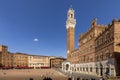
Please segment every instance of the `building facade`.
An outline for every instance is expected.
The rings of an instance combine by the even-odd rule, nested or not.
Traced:
[[[8,65],[9,67],[13,67],[14,65],[13,66],[14,57],[14,53],[8,52]]]
[[[98,67],[97,71],[98,69],[97,73],[101,75],[105,75],[104,74],[106,71],[110,73],[111,76],[115,76],[113,75],[119,76],[120,74],[120,60],[119,62],[120,58],[120,20],[116,19],[115,19],[105,28],[106,29],[102,31],[95,40],[95,53],[96,67]]]
[[[97,20],[96,18],[91,22],[90,29],[86,32],[84,34],[80,33],[79,39],[78,42],[79,46],[78,49],[74,49],[74,46],[73,49],[69,48],[70,47],[73,45],[74,41],[74,36],[73,38],[74,31],[72,30],[70,31],[71,27],[73,30],[75,27],[76,22],[73,16],[71,18],[71,15],[74,15],[74,10],[70,8],[68,11],[67,18],[66,27],[67,31],[67,61],[62,63],[62,70],[67,71],[83,73],[88,74],[100,76],[107,76],[105,75],[114,76],[119,76],[120,74],[120,54],[120,34],[120,20],[114,19],[111,24],[107,25],[103,25],[97,24]],[[73,43],[70,43],[70,39],[71,41]],[[69,35],[68,37],[68,33]]]
[[[23,53],[17,52],[18,53],[14,53],[8,52],[8,47],[4,45],[1,45],[0,48],[0,69],[1,67],[5,69],[14,68],[22,69],[23,68],[32,68],[36,69],[41,68],[50,68],[50,59],[53,59],[57,57],[53,56],[47,56],[35,55],[31,55]],[[61,59],[60,60],[56,60],[57,62],[53,64],[61,63],[62,60]]]
[[[0,65],[4,67],[11,67],[24,66],[28,66],[27,62],[28,64],[28,60],[27,55],[20,53],[16,53],[16,54],[9,52],[8,51],[8,47],[4,45],[1,45],[0,48]]]
[[[4,45],[1,45],[0,48],[0,62],[1,66],[8,66],[9,65],[8,60],[8,47]]]
[[[28,63],[29,67],[33,67],[34,69],[41,68],[46,68],[44,67],[49,68],[50,66],[50,59],[54,57],[47,56],[33,55],[29,55],[28,58]]]
[[[62,68],[62,62],[66,60],[65,58],[58,57],[50,59],[50,67],[53,68]]]
[[[18,68],[22,67],[20,68],[24,67],[28,67],[28,54],[20,53],[15,53],[13,56],[13,66]]]

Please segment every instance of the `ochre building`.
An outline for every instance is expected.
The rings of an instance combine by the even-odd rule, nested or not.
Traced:
[[[97,24],[97,18],[96,18],[92,21],[89,29],[83,34],[84,33],[80,33],[79,39],[78,41],[79,47],[76,49],[74,49],[74,40],[75,32],[76,20],[74,17],[74,12],[73,8],[71,8],[68,10],[67,17],[66,25],[67,33],[67,61],[63,62],[62,65],[62,70],[68,72],[76,72],[88,74],[99,76],[107,76],[105,75],[114,76],[120,76],[120,20],[116,19],[113,20],[110,24],[106,25]]]
[[[27,67],[28,65],[28,54],[20,53],[15,53],[13,57],[13,66],[15,67],[19,67],[17,68],[22,67]]]
[[[18,68],[16,69],[25,68],[32,68],[36,69],[41,68],[50,68],[50,59],[52,59],[56,57],[54,56],[50,56],[36,55],[31,55],[23,53],[17,52],[18,53],[14,53],[8,52],[8,47],[4,45],[0,45],[0,69],[1,67],[4,68]]]
[[[14,65],[13,66],[14,57],[14,53],[8,52],[8,58],[7,56],[8,60],[8,67],[13,67]]]
[[[41,68],[49,68],[50,66],[50,59],[54,57],[47,56],[33,55],[29,55],[28,58],[28,63],[29,67],[33,67],[34,69]]]
[[[5,66],[10,67],[8,66],[13,66],[13,62],[12,64],[13,60],[13,53],[8,52],[8,47],[4,45],[1,45],[0,48],[0,66]]]
[[[66,59],[61,57],[58,57],[50,59],[50,67],[53,68],[62,68],[62,62],[66,60]]]
[[[1,66],[9,66],[8,57],[8,47],[4,45],[1,45],[0,48],[0,62]]]

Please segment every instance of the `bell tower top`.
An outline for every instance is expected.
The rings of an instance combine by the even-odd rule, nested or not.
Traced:
[[[66,28],[68,29],[70,27],[75,28],[76,23],[76,19],[74,19],[74,11],[72,7],[73,6],[71,6],[68,11],[67,14],[67,15]]]
[[[74,11],[72,7],[70,7],[68,11],[67,15],[69,19],[74,19]]]

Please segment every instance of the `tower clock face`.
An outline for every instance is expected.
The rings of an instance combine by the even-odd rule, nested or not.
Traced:
[[[69,50],[67,50],[67,53],[69,53]]]

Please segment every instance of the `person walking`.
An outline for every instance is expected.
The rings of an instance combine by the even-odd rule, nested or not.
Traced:
[[[103,77],[101,77],[100,80],[105,80],[105,78]]]

